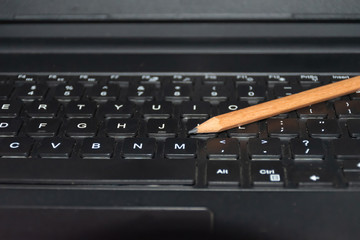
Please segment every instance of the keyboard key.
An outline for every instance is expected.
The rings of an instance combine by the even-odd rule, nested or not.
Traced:
[[[5,157],[11,158],[15,158],[20,157],[18,158],[24,157],[28,157],[30,153],[33,143],[32,139],[27,137],[12,137],[10,138],[1,138],[0,141],[0,156]]]
[[[273,160],[280,159],[281,155],[281,144],[280,139],[276,138],[266,138],[262,139],[250,138],[248,144],[248,150],[249,154],[253,161],[254,160],[260,160],[271,159]]]
[[[192,85],[197,77],[191,76],[177,75],[173,75],[173,76],[169,78],[172,83],[177,84],[187,84]]]
[[[230,95],[232,93],[226,89],[225,86],[217,85],[205,85],[200,89],[202,90],[198,93],[197,94],[201,96],[204,101],[206,101],[218,103],[222,101],[226,101]]]
[[[87,87],[90,87],[98,83],[98,77],[86,75],[87,74],[83,74],[79,76],[76,80],[76,82],[78,82]]]
[[[43,78],[44,79],[46,84],[50,87],[58,86],[58,85],[66,83],[67,80],[70,80],[71,77],[69,76],[64,76],[53,74],[51,74]]]
[[[303,108],[297,110],[297,113],[300,118],[318,118],[322,119],[327,117],[330,112],[330,111],[327,106],[326,103],[319,103],[317,104],[316,104]]]
[[[107,135],[114,138],[118,138],[133,137],[135,136],[140,126],[139,125],[139,121],[135,119],[111,119],[106,122],[105,127],[105,131]]]
[[[84,90],[84,89],[83,85],[82,85],[78,83],[74,84],[62,84],[58,85],[55,89],[54,98],[60,101],[68,102],[69,101],[74,100],[79,100],[81,97]]]
[[[129,118],[133,115],[135,107],[135,105],[131,102],[125,101],[127,102],[117,101],[109,101],[104,104],[100,106],[100,110],[99,111],[101,115],[107,118]]]
[[[186,123],[186,130],[185,128],[186,133],[199,125],[205,121],[206,120],[198,119],[189,119]],[[194,134],[188,135],[193,138],[205,139],[214,138],[216,135],[216,133],[207,133],[203,134]]]
[[[49,88],[45,85],[41,84],[25,84],[22,86],[17,88],[15,93],[18,98],[24,101],[42,100],[43,99],[45,98],[45,95],[48,89]]]
[[[348,129],[348,131],[351,137],[360,137],[360,119],[349,119],[351,120],[347,120],[346,124]]]
[[[9,99],[10,96],[13,90],[13,86],[12,86],[9,84],[1,84],[0,87],[0,100],[5,100]]]
[[[275,98],[279,98],[291,95],[302,91],[302,90],[299,86],[283,85],[275,85],[274,88],[273,93],[274,91],[274,96]]]
[[[310,161],[317,160],[322,160],[324,157],[324,150],[323,146],[322,141],[321,139],[310,138],[306,139],[302,138],[298,138],[294,139],[291,139],[290,142],[291,149],[293,158],[297,161],[300,160],[308,161],[309,159]]]
[[[241,75],[237,75],[236,78],[236,86],[243,85],[252,85],[256,84],[259,85],[264,84],[263,77],[259,76]]]
[[[93,100],[101,102],[111,100],[116,100],[119,95],[120,89],[118,86],[118,85],[113,84],[105,85],[101,85],[97,84],[90,88],[88,92],[88,97]]]
[[[220,114],[224,114],[233,111],[239,110],[243,108],[245,108],[249,106],[248,102],[242,101],[237,102],[231,101],[233,102],[221,102],[218,107],[219,113]]]
[[[270,137],[294,137],[298,136],[299,127],[298,120],[296,119],[270,119],[268,120],[267,121],[267,127]]]
[[[334,105],[336,113],[339,118],[360,118],[360,102],[351,100],[350,101],[342,100],[343,101],[338,101],[334,102]]]
[[[65,112],[67,117],[74,118],[79,118],[92,117],[94,114],[97,108],[97,106],[95,102],[85,101],[72,101],[68,103],[68,104],[65,108]]]
[[[251,181],[254,186],[283,186],[284,184],[284,170],[280,161],[252,161],[251,164]]]
[[[224,85],[224,79],[222,78],[225,78],[220,76],[214,75],[205,75],[203,78],[202,82],[205,84],[212,85]]]
[[[219,186],[228,186],[226,185],[236,186],[240,185],[240,167],[238,162],[236,161],[208,161],[207,164],[207,180],[209,185],[212,186],[212,185]]]
[[[252,102],[257,102],[265,100],[266,94],[266,90],[264,86],[256,85],[241,85],[239,86],[238,87],[238,95],[240,100]]]
[[[28,106],[27,106],[25,110],[28,115],[28,116],[36,118],[52,118],[56,116],[58,111],[60,107],[60,104],[56,101],[54,100],[46,102],[44,101],[39,101],[35,100]]]
[[[42,158],[68,158],[71,156],[75,142],[73,139],[61,137],[54,137],[52,138],[46,138],[42,139],[38,148],[38,155]]]
[[[140,81],[141,84],[148,84],[153,85],[157,87],[160,87],[162,79],[160,76],[148,75],[142,75]]]
[[[164,149],[165,157],[171,159],[195,158],[196,157],[197,147],[197,143],[195,139],[185,138],[167,138],[165,141],[165,145]]]
[[[272,87],[277,84],[288,84],[291,77],[282,75],[270,75],[266,76],[266,78],[267,81],[269,86]]]
[[[155,152],[156,144],[155,139],[151,138],[126,138],[123,143],[122,154],[124,158],[133,159],[149,159],[153,158]]]
[[[188,84],[173,84],[165,86],[164,91],[164,96],[166,101],[179,102],[185,101],[189,101],[190,100],[191,92],[190,85]]]
[[[337,121],[333,119],[329,119],[319,120],[311,119],[306,121],[306,125],[309,133],[311,137],[317,138],[335,138],[340,136],[340,130]]]
[[[13,118],[9,119],[3,118],[4,119],[0,119],[0,137],[7,137],[16,136],[18,133],[22,124],[22,120],[17,118]]]
[[[360,156],[360,140],[356,139],[337,139],[332,141],[332,148],[334,151],[335,156],[340,159],[350,159],[359,158]]]
[[[97,131],[97,124],[95,119],[70,119],[67,124],[66,129],[66,135],[72,137],[92,137],[96,135]]]
[[[329,187],[334,185],[334,176],[330,171],[329,169],[326,169],[322,167],[316,167],[310,166],[307,164],[303,164],[305,165],[297,165],[293,168],[289,170],[289,175],[288,173],[289,179],[290,181],[296,184],[300,187]]]
[[[111,158],[113,154],[114,144],[114,140],[111,138],[84,138],[80,154],[83,158],[109,159]]]
[[[208,102],[183,102],[180,107],[180,109],[181,117],[186,118],[199,118],[203,119],[204,118],[208,118],[210,113],[211,113],[211,104]]]
[[[260,131],[258,123],[253,123],[242,126],[241,126],[228,130],[228,133],[230,137],[239,138],[244,138],[257,137]]]
[[[56,135],[60,126],[60,120],[58,119],[31,119],[27,124],[26,128],[25,130],[28,135],[34,137],[52,137]]]
[[[18,74],[15,78],[15,82],[17,86],[22,86],[24,84],[34,84],[36,82],[37,78],[37,76],[24,74]]]
[[[20,111],[22,107],[22,105],[21,101],[17,100],[13,100],[7,101],[2,100],[1,102],[0,100],[0,117],[5,117],[12,118],[18,116]]]
[[[143,106],[142,107],[142,111],[144,118],[148,119],[151,118],[168,118],[172,115],[173,111],[173,106],[171,102],[161,101],[157,102],[153,101],[149,102],[145,102]]]
[[[316,87],[322,83],[321,78],[320,76],[316,75],[311,75],[307,74],[309,75],[300,75],[299,80],[301,85],[306,88],[312,86],[316,86]]]
[[[240,149],[238,142],[236,139],[228,138],[212,138],[207,141],[206,146],[206,151],[207,155],[210,160],[235,160],[238,158]]]
[[[331,82],[335,82],[351,78],[351,77],[355,77],[351,75],[333,75],[328,77],[329,78]]]
[[[174,137],[176,136],[177,128],[177,121],[174,119],[149,119],[147,125],[147,131],[149,136],[151,137],[158,138],[156,137],[165,138]]]
[[[131,85],[128,89],[128,99],[133,102],[137,103],[141,103],[145,101],[150,101],[154,99],[154,87],[150,85],[138,85],[140,86],[135,85]]]

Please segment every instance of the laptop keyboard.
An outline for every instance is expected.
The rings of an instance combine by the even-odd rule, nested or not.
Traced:
[[[343,74],[209,74],[113,75],[104,73],[95,75],[65,74],[4,74],[0,76],[0,183],[61,184],[171,185],[204,188],[223,187],[237,189],[251,189],[273,187],[280,189],[294,189],[320,187],[339,189],[360,186],[360,92],[277,116],[269,119],[219,133],[190,135],[187,132],[212,116],[236,110],[265,101],[282,97],[325,84],[346,79],[355,75]]]

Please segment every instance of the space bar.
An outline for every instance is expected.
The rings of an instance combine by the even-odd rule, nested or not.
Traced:
[[[162,159],[164,160],[144,159],[122,160],[111,160],[89,159],[85,160],[41,159],[1,159],[0,164],[0,183],[30,183],[34,184],[38,183],[47,184],[129,184],[148,184],[185,185],[193,185],[195,180],[195,159],[174,160]]]

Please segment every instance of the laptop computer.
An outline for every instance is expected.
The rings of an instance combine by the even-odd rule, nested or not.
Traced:
[[[360,36],[358,3],[344,1],[339,5],[320,5],[316,2],[272,1],[214,2],[210,4],[202,2],[127,1],[63,1],[58,3],[43,1],[2,1],[0,12],[0,191],[0,239],[140,239],[210,239],[355,239],[359,234],[358,208],[360,175],[359,164],[360,108],[359,93],[353,94],[217,134],[188,135],[188,130],[213,116],[360,74],[359,40]]]

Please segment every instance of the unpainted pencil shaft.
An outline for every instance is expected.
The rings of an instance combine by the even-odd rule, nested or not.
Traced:
[[[360,89],[360,76],[351,78],[312,89],[277,99],[262,103],[242,109],[213,117],[196,127],[196,133],[205,133],[218,132],[244,125],[260,120],[305,107],[314,104],[338,97],[355,92]]]

